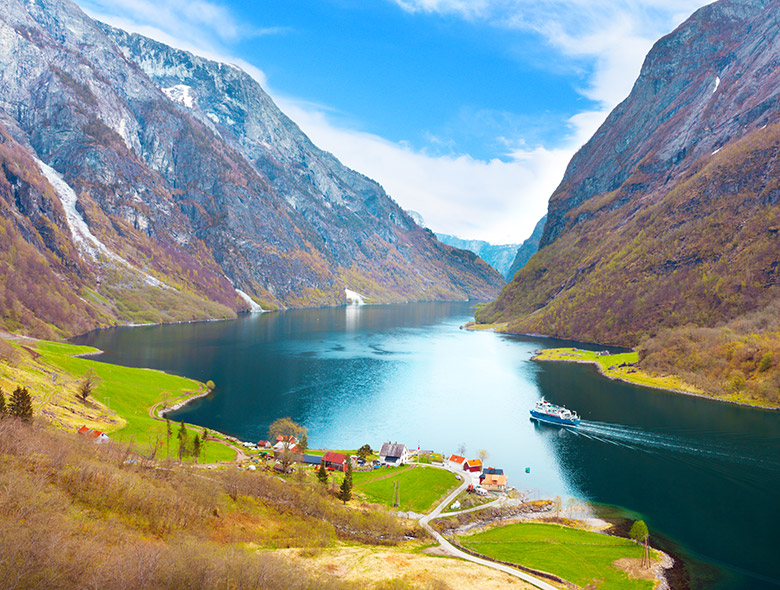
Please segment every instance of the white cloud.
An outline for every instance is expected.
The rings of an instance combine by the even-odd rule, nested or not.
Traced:
[[[480,161],[467,156],[432,156],[371,134],[335,127],[325,113],[283,97],[276,97],[277,102],[285,113],[298,123],[317,145],[337,155],[343,163],[378,181],[403,208],[419,212],[431,229],[470,238],[483,239],[496,243],[519,242],[528,237],[537,221],[545,214],[547,199],[560,181],[565,167],[574,152],[571,148],[549,150],[541,147],[514,150],[508,163],[500,160]]]
[[[232,53],[224,47],[247,36],[278,33],[281,29],[253,29],[237,21],[230,11],[215,2],[182,0],[77,0],[91,15],[127,30],[142,33],[169,44],[214,59],[236,64],[255,77],[318,146],[330,151],[349,166],[377,180],[402,207],[420,212],[432,229],[469,238],[483,238],[495,243],[520,241],[529,235],[535,223],[545,213],[547,200],[559,182],[572,155],[593,134],[609,112],[628,93],[639,72],[644,56],[656,39],[671,30],[705,1],[701,0],[390,0],[409,13],[454,15],[475,23],[536,34],[558,55],[587,74],[580,94],[600,105],[594,110],[582,111],[569,119],[570,135],[553,148],[526,145],[524,137],[501,136],[495,139],[508,149],[507,160],[480,161],[467,155],[436,155],[350,128],[343,118],[336,118],[330,108],[280,96],[269,88],[263,72],[244,60],[223,57]],[[434,138],[445,148],[449,138]]]

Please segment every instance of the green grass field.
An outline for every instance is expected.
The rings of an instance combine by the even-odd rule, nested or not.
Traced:
[[[541,349],[536,356],[534,360],[549,361],[580,362],[592,363],[598,365],[602,373],[608,377],[643,386],[678,391],[694,393],[702,392],[674,376],[660,376],[652,375],[636,367],[618,367],[621,363],[632,364],[638,362],[638,353],[634,352],[623,353],[601,356],[595,352],[571,348],[557,348],[553,349]]]
[[[551,524],[535,523],[520,523],[493,528],[477,534],[460,536],[458,542],[475,552],[498,559],[554,574],[579,586],[594,585],[589,587],[613,590],[653,589],[654,584],[651,580],[630,579],[626,573],[612,564],[620,558],[641,558],[643,549],[630,540]]]
[[[79,380],[92,368],[100,382],[91,397],[118,415],[124,425],[118,424],[119,429],[104,428],[114,440],[122,442],[133,442],[143,451],[149,451],[156,442],[162,442],[163,446],[158,451],[157,458],[165,458],[167,442],[165,423],[154,419],[149,415],[149,408],[156,403],[174,399],[187,394],[204,390],[204,385],[196,381],[154,370],[125,367],[99,362],[83,357],[77,357],[72,355],[94,352],[92,348],[61,343],[38,341],[29,346],[42,356],[35,363],[58,368],[74,382]],[[206,444],[205,451],[201,461],[209,462],[235,459],[235,452],[221,444],[211,442]],[[178,424],[172,423],[173,435],[170,442],[170,455],[173,459],[177,455],[177,436]],[[190,437],[203,428],[191,426]],[[67,393],[68,400],[75,399],[75,393]]]
[[[400,500],[399,510],[424,513],[434,508],[444,495],[456,487],[460,482],[453,473],[440,469],[422,466],[406,466],[398,468],[385,468],[369,472],[354,472],[353,477],[354,490],[365,496],[368,501],[392,507],[394,487],[395,482],[399,482]]]

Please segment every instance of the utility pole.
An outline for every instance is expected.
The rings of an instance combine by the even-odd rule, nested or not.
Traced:
[[[396,481],[394,482],[393,503],[394,507],[399,507],[400,505],[400,494],[399,483],[400,482]]]

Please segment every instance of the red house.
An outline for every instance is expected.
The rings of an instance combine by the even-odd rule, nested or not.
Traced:
[[[346,455],[332,451],[327,451],[322,458],[326,468],[331,468],[340,471],[345,471],[348,459]]]
[[[474,459],[463,462],[463,470],[471,472],[481,472],[482,468],[482,463],[480,459]]]

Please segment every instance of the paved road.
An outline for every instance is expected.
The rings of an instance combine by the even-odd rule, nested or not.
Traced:
[[[560,590],[555,586],[529,574],[508,566],[483,559],[473,556],[455,547],[444,537],[430,526],[429,521],[442,516],[442,510],[452,502],[472,482],[470,475],[463,472],[457,472],[449,470],[464,476],[464,482],[441,502],[433,511],[419,519],[420,525],[432,535],[449,555],[501,571],[518,578],[542,590]],[[459,512],[449,512],[445,515],[453,515]]]

